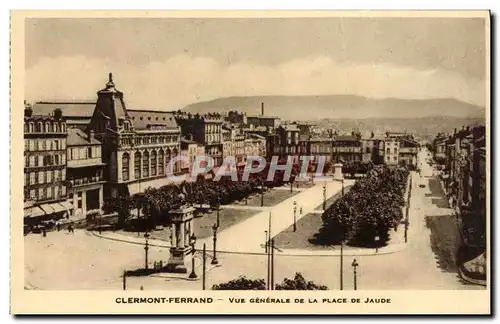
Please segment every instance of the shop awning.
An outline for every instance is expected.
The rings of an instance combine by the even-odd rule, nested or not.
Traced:
[[[56,213],[63,212],[67,209],[60,204],[58,203],[52,203],[54,204],[50,204],[51,208],[53,208]]]
[[[28,209],[25,209],[25,217],[30,216],[28,217],[37,217],[45,215],[45,212],[41,209],[40,208],[35,206]],[[29,212],[29,215],[28,214]]]
[[[55,210],[48,204],[43,204],[45,205],[40,205],[40,207],[45,213],[45,214],[49,215],[55,213]]]
[[[73,209],[73,204],[71,202],[67,201],[64,201],[59,204],[65,209],[63,210],[69,210]]]

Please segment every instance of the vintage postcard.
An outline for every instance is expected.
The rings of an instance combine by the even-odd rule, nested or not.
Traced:
[[[486,11],[244,11],[151,12],[90,11],[12,11],[11,24],[11,313],[23,314],[490,314],[490,247],[490,13]]]

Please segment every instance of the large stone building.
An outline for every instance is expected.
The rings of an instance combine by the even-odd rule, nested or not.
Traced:
[[[73,207],[75,218],[80,219],[100,214],[103,206],[103,186],[104,182],[102,157],[101,152],[101,142],[96,139],[92,131],[84,132],[77,128],[69,128],[67,142],[67,175],[69,196],[69,200]]]
[[[340,161],[345,162],[360,162],[362,159],[362,147],[361,134],[353,132],[349,135],[335,135],[333,145],[333,158],[336,163]]]
[[[31,106],[26,104],[24,114],[24,200],[25,204],[24,213],[26,222],[36,222],[41,219],[54,219],[70,216],[72,207],[67,201],[66,162],[66,154],[67,126],[60,109],[56,109],[49,115],[35,115]]]
[[[90,122],[95,106],[95,102],[65,102],[61,101],[59,102],[37,102],[33,105],[33,109],[37,114],[42,115],[48,115],[52,113],[55,109],[61,109],[63,113],[65,121],[69,129],[70,128],[78,128],[82,130],[85,130]]]
[[[181,128],[182,135],[201,144],[205,147],[205,154],[213,158],[214,160],[215,166],[221,166],[223,159],[223,146],[222,129],[223,117],[219,114],[215,113],[211,113],[203,115],[194,115],[178,112],[174,115],[178,124]]]
[[[167,184],[172,180],[166,178],[167,173],[179,174],[181,170],[180,162],[170,168],[170,159],[180,154],[180,130],[172,113],[159,111],[133,110],[127,109],[122,92],[117,90],[110,74],[109,80],[104,89],[99,91],[96,106],[87,130],[94,131],[96,139],[102,142],[102,160],[106,165],[104,174],[106,182],[104,189],[104,197],[115,197],[123,195],[130,195],[143,191],[150,186],[157,187]]]

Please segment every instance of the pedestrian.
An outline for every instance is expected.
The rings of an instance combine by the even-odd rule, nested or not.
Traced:
[[[58,233],[61,229],[61,224],[59,223],[57,223],[56,226]]]
[[[42,230],[43,236],[44,237],[48,236],[47,235],[46,229],[45,226]]]

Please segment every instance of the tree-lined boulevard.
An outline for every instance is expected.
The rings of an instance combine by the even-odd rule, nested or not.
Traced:
[[[343,290],[354,289],[354,273],[352,264],[355,257],[357,265],[357,289],[484,289],[484,287],[464,283],[458,275],[452,259],[459,243],[459,233],[452,220],[452,210],[436,203],[444,194],[435,188],[437,181],[430,166],[425,163],[426,151],[419,153],[422,177],[412,171],[413,190],[410,199],[408,241],[404,247],[391,252],[391,242],[376,253],[371,249],[364,255],[361,249],[350,255],[348,250],[344,253]],[[122,240],[114,240],[88,231],[76,230],[73,235],[65,231],[52,232],[45,237],[41,235],[29,235],[25,237],[25,285],[27,289],[122,289],[122,271],[144,267],[144,237],[134,239],[121,235]],[[296,220],[314,211],[325,200],[322,192],[326,191],[326,200],[342,191],[342,184],[336,181],[320,182],[273,206],[262,207],[261,211],[243,221],[221,231],[217,235],[217,250],[218,266],[208,265],[206,273],[206,284],[207,288],[238,278],[241,274],[252,279],[267,278],[267,257],[264,246],[271,214],[271,232],[274,236],[290,227],[294,223],[293,207],[299,205],[303,212],[297,215]],[[306,279],[334,290],[340,289],[339,253],[306,254],[297,255],[276,251],[274,255],[275,283],[280,283],[286,278],[294,278],[297,271]],[[196,241],[195,269],[199,280],[189,280],[164,273],[146,277],[127,277],[127,289],[186,289],[201,290],[201,247],[206,244],[208,258],[212,258],[213,238],[207,237]],[[163,241],[149,239],[149,263],[168,259],[168,245]],[[187,267],[191,270],[191,261],[187,260]],[[422,182],[427,184],[422,188],[418,185]]]

